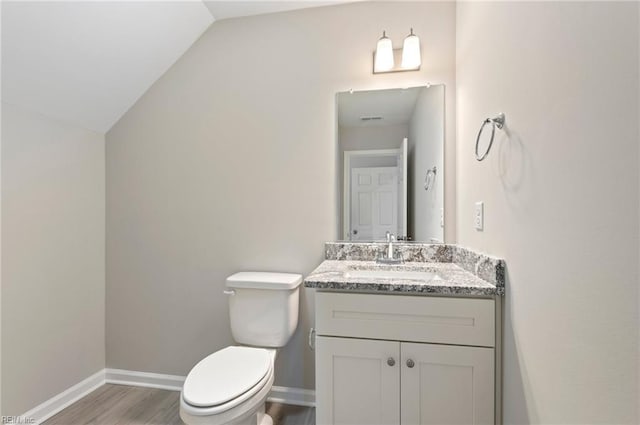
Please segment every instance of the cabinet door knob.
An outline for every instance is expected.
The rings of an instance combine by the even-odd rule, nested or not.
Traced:
[[[415,364],[413,360],[412,359],[408,359],[406,363],[407,367],[412,368],[416,365]]]
[[[394,358],[390,357],[387,359],[387,363],[389,366],[393,366],[395,365],[395,361]]]

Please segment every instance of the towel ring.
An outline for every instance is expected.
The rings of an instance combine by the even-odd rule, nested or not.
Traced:
[[[475,150],[475,155],[478,162],[484,160],[489,153],[491,149],[494,139],[496,126],[498,129],[502,129],[505,123],[505,117],[504,113],[500,113],[494,118],[489,118],[485,119],[479,130],[476,141]],[[488,147],[484,153],[481,156],[478,151],[479,147],[480,137],[484,129],[487,124],[492,124],[491,135]]]
[[[427,170],[425,177],[424,183],[424,187],[425,191],[427,191],[432,188],[433,184],[435,180],[437,169],[435,165],[433,168]]]

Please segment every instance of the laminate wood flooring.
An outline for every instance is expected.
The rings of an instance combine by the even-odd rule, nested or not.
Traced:
[[[179,392],[165,390],[118,385],[106,384],[45,421],[42,425],[184,425],[179,416]],[[272,403],[266,403],[266,412],[274,419],[274,425],[315,425],[315,409],[310,407],[304,407]]]

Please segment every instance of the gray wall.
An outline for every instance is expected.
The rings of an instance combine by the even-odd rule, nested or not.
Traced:
[[[411,174],[410,178],[409,201],[409,229],[415,241],[429,241],[434,238],[444,241],[443,229],[440,224],[440,218],[444,197],[444,120],[444,86],[433,86],[427,89],[423,89],[418,97],[416,104],[409,126],[409,169]],[[424,190],[426,170],[437,166],[436,176],[429,191]]]
[[[2,274],[2,415],[19,415],[104,368],[105,364],[105,217],[104,135],[76,127],[2,103]]]
[[[639,118],[638,3],[484,3],[464,2],[457,5],[458,243],[505,257],[507,268],[504,351],[504,424],[610,423],[638,423],[638,344]],[[488,159],[478,164],[473,155],[474,140],[482,120],[500,111],[506,112],[508,130],[500,133]],[[473,230],[473,202],[485,201],[485,231]]]
[[[107,366],[117,368],[183,375],[204,356],[231,343],[226,299],[222,294],[225,276],[240,270],[276,270],[308,274],[323,258],[323,241],[335,239],[337,229],[335,93],[342,91],[424,85],[427,81],[454,85],[455,3],[371,3],[367,2],[216,22],[107,134]],[[313,353],[306,347],[306,335],[313,321],[313,291],[303,291],[299,328],[291,344],[280,354],[276,367],[276,385],[310,388],[314,386]],[[420,72],[372,76],[372,52],[383,28],[398,47],[411,26],[422,39],[424,64]],[[454,121],[447,121],[447,151],[451,174],[455,176]],[[455,108],[454,90],[449,90],[447,104],[449,117]]]

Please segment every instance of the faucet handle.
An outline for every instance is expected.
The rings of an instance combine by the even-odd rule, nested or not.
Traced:
[[[386,231],[385,237],[387,242],[391,242],[391,238],[392,234],[388,231]]]

